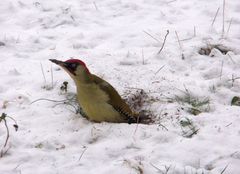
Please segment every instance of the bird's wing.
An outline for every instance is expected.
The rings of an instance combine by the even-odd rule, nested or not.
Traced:
[[[132,111],[128,105],[126,103],[121,97],[118,93],[109,83],[97,76],[93,74],[92,75],[92,79],[94,83],[95,83],[104,91],[109,95],[109,99],[108,103],[112,105],[116,111],[117,110],[122,115],[126,117],[126,119],[130,122],[136,122],[136,118],[134,118],[134,115]]]

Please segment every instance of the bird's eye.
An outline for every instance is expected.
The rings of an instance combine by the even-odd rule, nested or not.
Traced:
[[[72,63],[71,65],[70,63],[70,68],[72,69],[76,69],[77,65],[76,63]]]

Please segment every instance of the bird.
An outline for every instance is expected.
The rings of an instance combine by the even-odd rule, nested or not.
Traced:
[[[92,74],[83,61],[78,59],[71,59],[64,61],[59,60],[55,59],[48,59],[52,62],[58,65],[62,68],[68,73],[75,83],[77,92],[77,99],[80,106],[86,116],[90,121],[97,122],[101,122],[124,123],[129,123],[129,124],[138,122],[138,114],[132,111],[130,107],[121,97],[115,88],[109,83],[103,79],[94,74]]]

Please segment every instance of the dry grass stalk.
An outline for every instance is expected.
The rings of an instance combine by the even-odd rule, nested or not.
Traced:
[[[169,31],[168,29],[164,39],[162,46],[158,52],[157,54],[160,54],[164,47],[167,37],[169,33]]]
[[[190,40],[194,38],[195,36],[196,38],[196,27],[194,25],[193,32],[193,36],[192,36],[188,38],[183,39],[179,40],[182,41],[180,42]]]
[[[97,6],[95,0],[93,3],[96,10],[99,11],[99,10]]]
[[[142,49],[142,64],[145,65],[145,59],[143,47]]]
[[[226,170],[229,164],[227,164],[223,170],[222,170],[220,174],[223,174]]]
[[[213,20],[211,26],[213,27],[214,24],[217,16],[220,9],[220,8],[219,6],[216,12]]]
[[[196,37],[196,27],[194,25],[194,37]]]
[[[225,29],[225,0],[223,0],[223,12],[222,25],[222,39],[224,37]]]
[[[171,167],[171,165],[167,166],[167,165],[164,166],[165,170],[166,171],[161,170],[160,168],[155,165],[151,163],[149,164],[153,167],[157,170],[157,171],[162,173],[163,174],[167,174],[169,171]]]
[[[143,30],[144,33],[146,34],[159,43],[160,42],[157,38],[153,36],[149,33],[148,32]]]
[[[234,65],[235,64],[237,63],[233,60],[233,59],[230,54],[227,54],[230,59]]]
[[[46,85],[46,78],[42,64],[43,63],[40,63],[41,67],[41,71],[43,76],[44,82]]]
[[[52,90],[54,86],[53,79],[53,73],[52,64],[51,66],[51,78]]]
[[[229,33],[231,25],[232,25],[232,21],[233,19],[232,17],[229,23],[228,29],[227,30],[225,38],[226,37],[227,37]]]
[[[87,149],[87,147],[83,147],[85,148],[82,152],[78,160],[79,161],[80,161]]]
[[[76,95],[72,95],[74,96],[68,96],[66,99],[62,100],[56,100],[44,98],[42,98],[35,100],[29,104],[32,104],[36,102],[43,101],[47,101],[56,103],[53,107],[53,108],[60,105],[65,105],[70,106],[74,109],[74,113],[76,114],[80,113],[84,118],[86,116],[82,111],[78,104]]]
[[[165,65],[161,66],[155,73],[155,75],[162,70],[165,66]]]
[[[165,3],[168,4],[169,4],[178,0],[172,0]]]
[[[222,61],[221,66],[220,77],[220,81],[222,77],[223,69],[224,61]]]
[[[178,42],[181,53],[182,60],[186,59],[185,58],[184,54],[183,53],[182,45],[181,45],[177,31],[175,31],[175,32]]]
[[[5,142],[2,149],[1,150],[0,154],[0,158],[4,156],[8,151],[10,147],[5,151],[4,152],[4,147],[5,149],[7,145],[9,140],[10,135],[9,130],[9,128],[7,122],[6,118],[7,119],[8,118],[14,121],[15,124],[13,126],[15,129],[16,132],[18,130],[18,126],[16,120],[4,113],[2,113],[2,115],[0,117],[0,124],[2,120],[4,123],[4,125],[6,129],[7,134],[6,137]]]

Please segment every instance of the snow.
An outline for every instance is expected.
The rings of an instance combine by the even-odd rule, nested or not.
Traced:
[[[239,106],[231,106],[231,98],[239,95],[240,87],[240,34],[240,2],[236,0],[226,0],[224,38],[222,33],[223,0],[178,0],[174,1],[160,0],[103,0],[99,1],[73,0],[64,1],[60,0],[44,1],[24,0],[9,0],[0,2],[0,23],[1,27],[0,40],[0,83],[0,114],[5,113],[15,119],[20,127],[16,133],[12,127],[13,121],[7,118],[10,134],[9,141],[7,147],[3,148],[6,137],[6,130],[2,121],[0,125],[0,148],[8,151],[0,160],[0,174],[13,174],[17,173],[28,174],[36,173],[61,174],[69,173],[73,174],[86,173],[90,174],[121,173],[133,173],[146,174],[150,173],[187,174],[197,173],[212,174],[218,174],[222,172],[232,174],[240,174],[240,117]],[[93,123],[74,113],[74,109],[70,106],[64,105],[57,105],[53,102],[43,100],[31,103],[36,100],[43,98],[55,100],[64,100],[67,96],[75,94],[75,85],[66,73],[51,63],[48,59],[55,59],[66,60],[72,57],[82,59],[88,66],[91,72],[96,74],[108,81],[122,94],[128,89],[135,88],[141,88],[152,96],[160,99],[148,106],[158,117],[156,123],[148,125],[100,123]],[[186,90],[201,98],[208,97],[210,101],[210,109],[197,115],[191,114],[185,109],[189,106],[175,101],[167,102],[175,96],[183,96]],[[199,49],[207,47],[207,44],[220,44],[231,50],[225,55],[216,49],[212,49],[211,56],[198,54]],[[183,131],[189,131],[187,127],[181,126],[180,122],[186,120],[187,117],[198,130],[192,137],[184,136]],[[67,93],[61,92],[60,87],[65,80],[69,82]],[[168,29],[169,33],[163,50],[158,54]],[[218,8],[220,9],[212,26],[212,22]],[[179,36],[181,47],[180,49],[176,34]],[[184,61],[180,55],[184,54]]]

